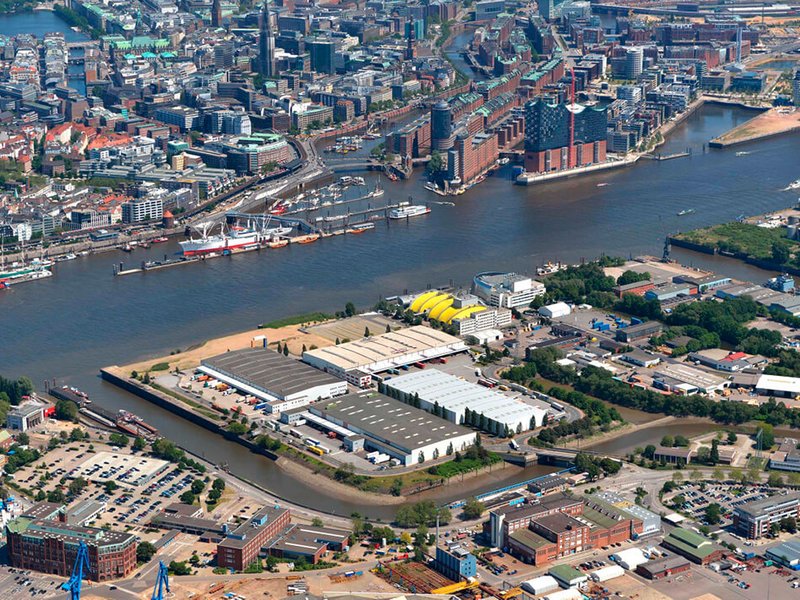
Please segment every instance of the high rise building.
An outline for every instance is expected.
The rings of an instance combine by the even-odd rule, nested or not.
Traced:
[[[555,11],[554,0],[538,0],[539,13],[544,20],[549,21],[555,18]]]
[[[796,107],[800,107],[800,68],[795,73],[793,81],[793,102]]]
[[[439,100],[433,107],[431,111],[431,142],[432,150],[446,150],[452,147],[454,142],[454,136],[452,130],[452,113],[451,108],[446,100]]]
[[[260,18],[259,51],[259,73],[265,77],[273,78],[276,74],[275,63],[275,39],[272,29],[271,17],[269,9],[269,0],[266,0]]]
[[[626,58],[624,74],[626,80],[636,80],[641,76],[643,69],[643,63],[644,55],[643,48],[639,47],[631,47],[626,50]]]
[[[309,49],[311,62],[311,69],[318,73],[335,74],[335,42],[325,39],[313,39],[306,44]]]
[[[222,27],[222,13],[221,0],[213,0],[212,4],[211,13],[211,23],[212,27],[217,28]]]
[[[553,104],[543,99],[528,101],[525,107],[525,171],[532,173],[549,172],[604,162],[606,158],[607,118],[606,108],[562,103]]]
[[[407,46],[405,54],[405,60],[411,60],[416,57],[416,32],[413,21],[409,18],[409,19],[406,23],[406,28]]]

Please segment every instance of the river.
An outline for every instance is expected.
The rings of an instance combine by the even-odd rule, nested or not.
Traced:
[[[659,254],[666,234],[787,207],[797,198],[780,190],[797,177],[800,137],[786,136],[747,145],[748,156],[736,157],[733,150],[702,151],[706,141],[751,117],[751,111],[709,104],[677,127],[661,151],[667,153],[692,148],[691,158],[643,162],[630,168],[533,187],[512,186],[507,167],[455,200],[455,206],[433,205],[432,214],[406,223],[379,226],[361,236],[341,236],[312,244],[226,258],[140,275],[113,278],[112,265],[116,260],[137,261],[178,251],[174,241],[128,255],[121,253],[100,254],[57,265],[51,279],[19,286],[0,293],[0,373],[9,376],[30,375],[40,388],[46,378],[72,384],[88,392],[95,401],[111,409],[126,408],[155,424],[165,436],[217,463],[227,462],[232,470],[292,501],[341,514],[357,510],[369,516],[387,518],[393,509],[323,496],[313,486],[285,475],[270,462],[99,380],[98,368],[110,364],[124,364],[165,353],[288,315],[317,310],[339,311],[348,300],[366,308],[385,295],[447,283],[467,285],[476,271],[505,269],[529,272],[546,260],[576,261],[605,255]],[[675,252],[678,257],[697,266],[708,266],[735,277],[761,282],[768,274],[735,261],[697,254]],[[386,193],[382,200],[439,201],[438,197],[424,190],[422,174],[402,183],[384,182]],[[546,471],[536,466],[516,475],[520,480]],[[677,211],[693,207],[696,213],[677,218]],[[5,34],[14,31],[7,16]],[[457,489],[445,498],[459,496]],[[363,173],[372,182],[375,174]]]

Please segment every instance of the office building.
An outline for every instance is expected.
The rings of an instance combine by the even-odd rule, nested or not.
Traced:
[[[452,147],[454,142],[454,137],[452,129],[452,113],[450,105],[444,100],[440,100],[431,108],[431,144],[432,150],[443,151]]]
[[[69,578],[76,559],[80,542],[87,544],[89,564],[88,572],[84,571],[84,576],[91,581],[100,582],[126,577],[136,568],[136,558],[137,538],[134,534],[68,524],[63,505],[43,502],[36,504],[6,525],[7,548],[10,563],[14,568],[25,569]]]
[[[240,524],[237,528],[227,532],[226,536],[217,546],[217,563],[220,567],[233,569],[239,571],[243,570],[260,558],[261,548],[283,531],[290,523],[290,510],[275,505],[261,508],[249,519]]]
[[[545,173],[605,162],[606,158],[607,120],[606,108],[595,105],[587,105],[559,103],[554,104],[545,99],[537,99],[528,102],[525,106],[525,170],[530,173]]]
[[[477,564],[476,557],[467,549],[457,544],[452,545],[448,548],[439,547],[437,543],[434,567],[447,578],[457,582],[470,578],[475,577],[477,573]]]
[[[271,15],[269,8],[269,0],[265,0],[264,6],[260,16],[259,30],[259,41],[258,70],[261,75],[268,78],[272,78],[276,76],[275,55],[275,38],[272,29]]]
[[[554,0],[539,0],[537,3],[539,7],[539,13],[542,18],[546,21],[550,21],[556,18],[555,4]]]
[[[153,220],[161,220],[163,215],[163,198],[160,196],[145,196],[147,197],[133,199],[122,204],[121,210],[122,222],[125,224],[129,224]]]
[[[514,308],[521,309],[527,308],[535,297],[542,295],[547,292],[544,284],[529,277],[515,273],[491,272],[478,273],[473,279],[472,292],[491,306],[510,309]]]
[[[195,109],[186,106],[178,105],[166,107],[156,109],[153,115],[155,119],[170,125],[178,126],[183,131],[188,131],[197,128],[199,120],[199,112]]]
[[[624,78],[628,80],[638,80],[643,71],[644,57],[644,51],[642,47],[631,47],[626,49],[624,73]]]
[[[266,403],[266,411],[276,413],[305,406],[316,401],[335,397],[347,393],[347,382],[279,353],[265,348],[251,348],[226,353],[202,361],[199,370],[247,394],[252,395]]]
[[[335,74],[335,61],[336,47],[333,41],[325,39],[314,39],[307,42],[307,47],[309,50],[312,71],[323,74]]]
[[[800,493],[795,492],[787,495],[778,495],[746,503],[735,508],[733,517],[734,527],[739,534],[751,539],[758,539],[768,533],[772,524],[777,523],[786,518],[800,519]]]
[[[217,28],[222,27],[223,20],[222,13],[221,0],[213,0],[211,10],[211,23],[212,27]]]

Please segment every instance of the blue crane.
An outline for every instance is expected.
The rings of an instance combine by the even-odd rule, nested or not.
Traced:
[[[62,586],[64,590],[70,591],[70,600],[80,600],[81,595],[82,581],[84,577],[84,568],[88,576],[90,569],[88,554],[88,547],[82,540],[79,545],[78,550],[70,579]]]
[[[151,600],[164,600],[164,592],[170,593],[168,573],[168,569],[163,561],[159,561],[159,565],[157,577],[152,593]]]

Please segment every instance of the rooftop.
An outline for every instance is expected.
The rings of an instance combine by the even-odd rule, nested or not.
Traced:
[[[432,328],[420,325],[325,348],[311,350],[304,353],[303,358],[323,361],[345,371],[366,367],[378,362],[397,360],[399,365],[407,355],[421,353],[445,346],[450,346],[455,350],[465,349],[465,344],[458,338]]]
[[[358,394],[350,394],[333,401],[320,403],[310,408],[311,412],[349,428],[355,428],[357,433],[363,433],[378,441],[408,452],[441,441],[452,439],[456,440],[473,434],[470,430],[381,394],[368,391]]]
[[[339,379],[299,361],[270,350],[261,348],[253,348],[229,352],[202,361],[202,365],[231,376],[238,380],[269,392],[281,398],[300,393],[314,387],[339,383]]]
[[[736,508],[734,512],[746,514],[755,517],[764,515],[787,506],[797,505],[800,501],[800,493],[797,492],[792,494],[773,496],[749,502],[742,505]]]

